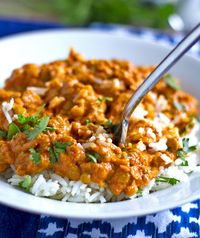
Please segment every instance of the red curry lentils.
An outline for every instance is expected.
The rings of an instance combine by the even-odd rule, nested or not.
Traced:
[[[132,94],[148,75],[154,67],[139,67],[127,61],[115,60],[87,60],[72,50],[66,60],[54,62],[40,66],[29,64],[15,70],[7,81],[4,88],[0,90],[0,100],[2,104],[0,111],[0,171],[4,172],[10,165],[14,165],[18,175],[33,175],[46,170],[50,170],[63,177],[73,180],[79,180],[87,184],[93,182],[103,187],[107,186],[115,196],[123,192],[130,197],[140,189],[147,185],[151,179],[156,177],[160,167],[167,167],[173,164],[180,146],[180,134],[193,127],[191,119],[196,113],[198,101],[188,94],[180,90],[177,82],[171,75],[166,75],[145,98],[133,114],[131,120],[126,145],[117,146],[113,142],[113,131],[120,119],[123,108]]]

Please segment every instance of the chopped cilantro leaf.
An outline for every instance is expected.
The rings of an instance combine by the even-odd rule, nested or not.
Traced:
[[[187,152],[189,148],[189,138],[184,138],[182,139],[183,147],[183,151],[187,153]]]
[[[138,188],[137,193],[138,195],[142,195],[143,190],[140,188]]]
[[[94,152],[90,153],[86,153],[87,158],[94,163],[98,163],[96,162],[100,159],[100,155],[98,153]]]
[[[189,165],[187,160],[183,160],[183,163],[182,161],[181,166],[188,166]]]
[[[86,119],[85,122],[86,125],[88,125],[92,122],[88,119]]]
[[[200,115],[196,116],[195,119],[198,120],[196,121],[200,123]]]
[[[31,148],[29,149],[30,155],[29,159],[33,161],[34,164],[40,164],[41,162],[41,158],[40,153],[35,150],[34,148]]]
[[[49,121],[49,117],[48,116],[40,119],[38,125],[37,123],[33,129],[30,129],[24,131],[24,132],[28,139],[28,140],[32,140],[36,137],[43,131],[45,130],[47,126]]]
[[[18,123],[22,124],[26,124],[30,122],[31,122],[35,123],[37,119],[33,114],[33,116],[25,117],[24,115],[20,114],[19,114],[17,118]]]
[[[182,150],[184,149],[179,149],[177,152],[177,156],[182,159],[185,159],[186,153]]]
[[[192,152],[196,151],[197,147],[198,146],[189,146],[189,138],[183,138],[182,141],[183,144],[183,148],[182,148],[177,151],[177,156],[184,162],[180,165],[183,166],[188,166],[188,161],[186,159],[187,154]]]
[[[18,126],[13,122],[9,125],[7,136],[7,139],[10,140],[18,133],[20,132],[20,130]]]
[[[105,129],[109,129],[110,131],[114,133],[114,132],[117,127],[117,125],[113,124],[114,123],[110,120],[108,120],[104,126]]]
[[[48,125],[44,131],[55,131],[56,129],[52,127],[48,127]]]
[[[174,185],[180,182],[181,181],[175,178],[170,178],[162,176],[158,176],[160,177],[157,177],[155,181],[157,182],[166,183],[173,185]]]
[[[188,153],[193,152],[197,150],[197,146],[190,146],[188,149]]]
[[[27,130],[31,128],[31,126],[27,124],[26,123],[23,127],[23,131]]]
[[[7,132],[0,129],[0,138],[1,138],[5,139],[7,136]]]
[[[193,118],[191,118],[191,119],[187,125],[181,129],[180,134],[184,134],[188,132],[188,130],[194,126]]]
[[[35,114],[36,117],[38,117],[43,111],[46,105],[47,104],[43,104]]]
[[[180,90],[180,87],[177,82],[172,76],[171,74],[167,74],[164,79],[167,85],[171,88],[175,90]]]
[[[53,163],[57,162],[59,158],[60,153],[65,153],[66,151],[67,146],[69,146],[73,144],[72,142],[60,142],[56,141],[52,144],[54,145],[48,149],[50,156],[50,162]]]
[[[180,158],[183,162],[179,165],[182,166],[188,166],[188,162],[185,157],[180,157]]]
[[[110,120],[108,120],[106,124],[109,128],[112,128],[113,126],[113,122]]]
[[[29,127],[30,129],[30,125],[33,126],[37,125],[40,121],[41,119],[41,117],[39,116],[44,109],[45,105],[43,105],[34,115],[30,116],[27,117],[21,114],[18,114],[17,121],[19,123],[25,126],[23,127],[26,129],[23,130],[28,130],[25,128],[28,128]]]
[[[198,146],[189,146],[189,138],[183,138],[182,142],[183,140],[183,151],[186,153],[188,153],[196,151],[197,147]]]
[[[50,162],[53,164],[58,161],[59,158],[58,153],[56,153],[53,147],[50,147],[48,150],[48,151],[50,155]]]
[[[25,176],[24,180],[19,183],[19,187],[23,188],[25,191],[29,192],[31,185],[32,181],[31,176],[27,175],[28,176]]]
[[[111,97],[100,97],[96,100],[99,100],[97,101],[101,103],[107,101],[109,102],[113,101],[113,98]]]
[[[54,144],[56,152],[61,153],[65,153],[67,145],[68,146],[70,146],[74,143],[70,142],[56,142],[52,143]]]

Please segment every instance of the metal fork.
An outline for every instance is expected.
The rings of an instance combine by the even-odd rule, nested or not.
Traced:
[[[123,111],[121,120],[115,131],[114,139],[117,144],[121,144],[119,143],[125,144],[127,134],[128,130],[129,120],[131,115],[137,106],[148,92],[152,89],[165,73],[188,51],[200,38],[200,23],[190,32],[161,62],[152,72],[146,79],[139,87],[132,96],[126,105]]]

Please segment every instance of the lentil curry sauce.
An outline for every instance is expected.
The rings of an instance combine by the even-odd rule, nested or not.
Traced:
[[[140,189],[148,185],[149,181],[158,175],[160,167],[170,167],[177,157],[177,152],[180,148],[180,136],[193,127],[191,119],[197,113],[197,100],[188,94],[180,90],[178,83],[171,75],[166,75],[143,100],[131,117],[126,145],[114,145],[113,140],[113,130],[119,121],[123,109],[129,98],[148,75],[154,67],[136,66],[130,62],[119,60],[86,60],[80,55],[71,50],[67,60],[57,61],[40,66],[32,64],[28,64],[14,71],[5,84],[4,88],[0,90],[0,98],[2,106],[0,110],[0,172],[4,172],[10,165],[14,166],[17,175],[33,175],[46,170],[50,170],[63,177],[73,180],[79,180],[87,184],[93,182],[103,187],[107,186],[115,196],[124,193],[128,196],[135,194]]]

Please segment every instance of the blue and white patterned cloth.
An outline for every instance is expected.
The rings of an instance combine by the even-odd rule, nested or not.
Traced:
[[[164,211],[156,214],[140,217],[133,217],[128,219],[114,220],[80,220],[56,218],[49,216],[31,214],[26,212],[20,211],[1,205],[0,206],[0,238],[73,238],[141,238],[189,238],[200,237],[200,200],[183,205],[182,207]],[[142,29],[113,25],[93,24],[88,27],[95,30],[109,31],[115,34],[138,35],[141,37],[151,40],[155,40],[163,44],[175,44],[183,37],[179,35],[172,35],[155,31],[148,29]],[[1,37],[15,33],[33,30],[42,29],[64,27],[60,25],[47,23],[40,23],[17,21],[6,19],[0,19],[0,37]],[[190,52],[200,57],[200,44],[197,44]]]

